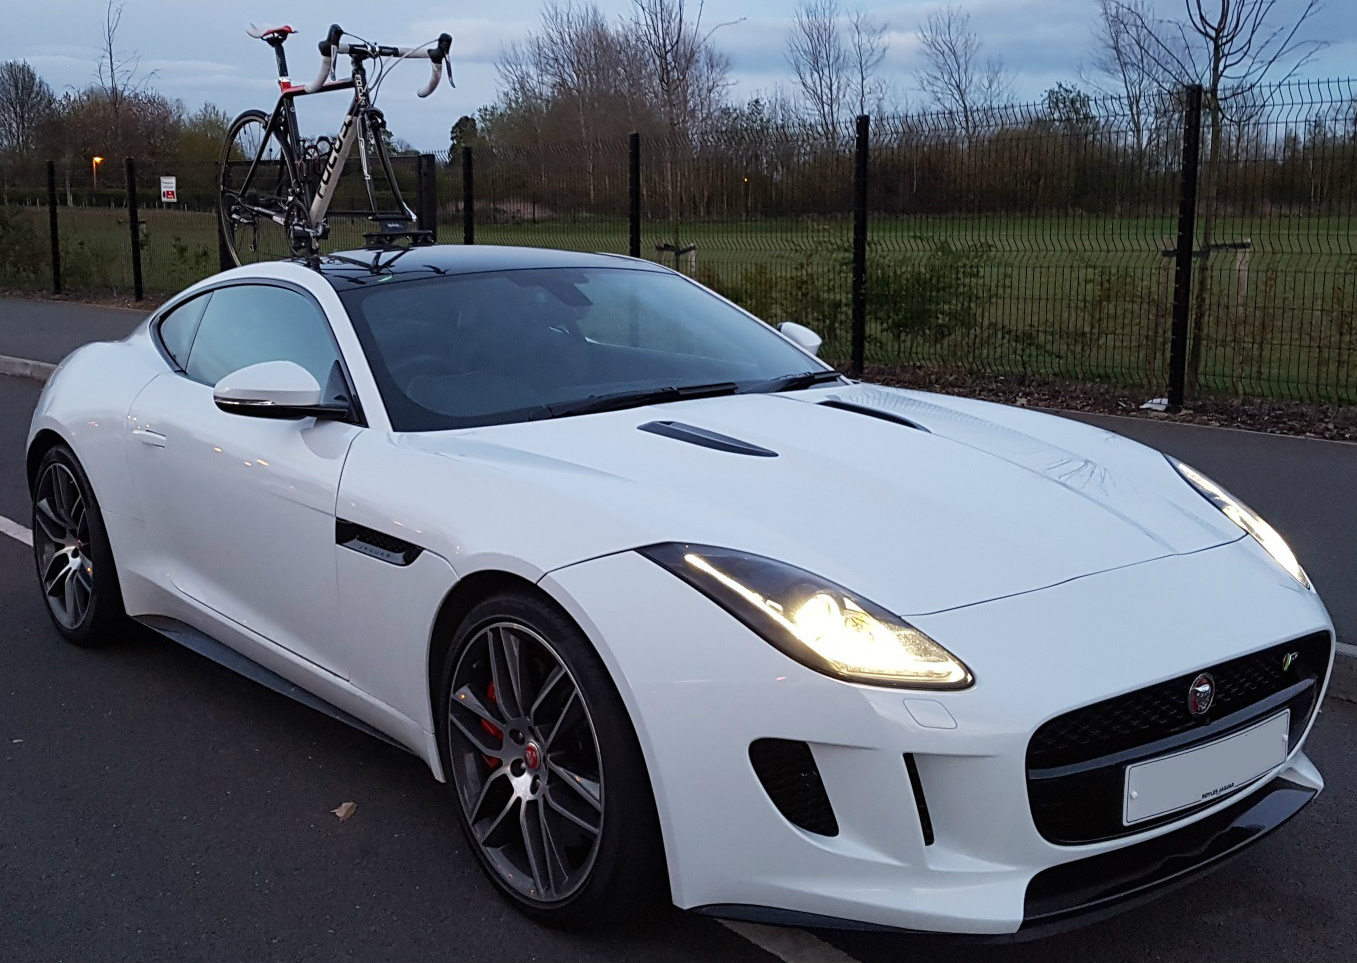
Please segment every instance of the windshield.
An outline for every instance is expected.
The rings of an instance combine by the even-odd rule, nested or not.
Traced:
[[[656,401],[748,390],[776,390],[778,379],[825,368],[758,321],[681,275],[651,270],[591,267],[512,270],[384,282],[341,293],[396,431],[428,431],[531,420]]]

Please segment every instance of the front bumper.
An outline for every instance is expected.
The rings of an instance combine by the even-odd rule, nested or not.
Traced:
[[[1316,596],[1296,588],[1248,543],[1239,542],[1193,555],[1167,558],[1024,595],[910,619],[968,662],[978,682],[966,692],[908,692],[841,683],[802,667],[757,638],[724,611],[651,562],[628,552],[553,571],[542,583],[571,613],[600,648],[634,720],[654,785],[676,905],[767,919],[983,935],[1067,923],[1078,914],[1099,913],[1205,868],[1281,823],[1323,786],[1301,749],[1308,725],[1283,765],[1217,804],[1141,833],[1084,845],[1056,845],[1037,832],[1026,791],[1028,742],[1039,725],[1071,710],[1286,640],[1333,628]],[[748,748],[762,738],[808,744],[834,812],[837,835],[807,832],[784,818],[755,774]],[[1283,816],[1279,801],[1249,816],[1255,796],[1299,803]],[[1247,833],[1230,822],[1241,812],[1246,826],[1263,827]]]

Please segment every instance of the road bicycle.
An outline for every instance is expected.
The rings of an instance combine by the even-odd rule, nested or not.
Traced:
[[[390,67],[405,59],[426,59],[432,63],[432,76],[417,93],[422,99],[433,93],[444,73],[454,87],[450,57],[451,37],[444,32],[431,46],[411,48],[377,45],[353,36],[348,42],[340,25],[333,25],[320,45],[322,69],[310,84],[291,83],[283,44],[295,30],[289,26],[251,27],[246,32],[275,49],[280,96],[271,114],[255,109],[240,114],[228,129],[220,165],[219,208],[221,228],[230,257],[238,264],[316,254],[329,232],[327,215],[370,218],[378,227],[364,237],[371,240],[405,238],[416,243],[432,239],[427,232],[415,230],[416,216],[402,198],[389,154],[385,118],[373,102]],[[352,89],[354,95],[337,136],[305,140],[300,135],[295,106],[297,97]],[[356,145],[369,208],[363,211],[330,211],[345,165]],[[352,74],[345,80],[334,80],[334,58],[348,55]],[[374,166],[390,191],[389,209],[382,210],[374,177]],[[368,64],[376,65],[376,80],[369,86]]]

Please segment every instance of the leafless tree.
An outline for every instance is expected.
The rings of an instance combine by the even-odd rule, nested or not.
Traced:
[[[1101,93],[1124,98],[1132,143],[1138,158],[1142,158],[1149,148],[1155,121],[1154,101],[1158,93],[1167,86],[1169,78],[1155,57],[1150,55],[1150,39],[1145,33],[1152,11],[1149,0],[1100,0],[1094,32],[1094,52],[1088,64],[1079,71],[1081,79]],[[1134,11],[1134,17],[1123,13],[1123,8]]]
[[[828,145],[835,144],[841,135],[840,115],[847,101],[850,63],[839,27],[840,10],[837,0],[801,0],[795,12],[792,26],[786,38],[785,56],[795,75],[802,97],[820,135]]]
[[[1000,57],[982,57],[982,43],[971,28],[969,15],[956,6],[948,6],[929,15],[918,31],[924,62],[918,73],[919,87],[941,111],[951,114],[959,124],[968,143],[973,141],[979,122],[988,111],[1006,101],[1011,87],[1010,76]]]
[[[646,56],[649,79],[667,131],[664,153],[671,235],[667,243],[674,249],[676,267],[684,250],[681,239],[683,197],[679,158],[691,149],[693,135],[718,115],[730,83],[730,59],[714,47],[713,34],[730,23],[704,25],[705,0],[690,5],[687,0],[632,0],[631,28]]]
[[[97,82],[107,98],[115,118],[120,114],[123,103],[129,95],[143,91],[154,76],[154,72],[143,74],[140,69],[141,53],[136,51],[129,51],[119,46],[117,37],[124,8],[123,3],[115,0],[106,0],[105,16],[100,35],[99,57],[96,67]]]
[[[736,21],[709,26],[704,24],[705,0],[692,5],[686,0],[632,0],[631,30],[646,56],[649,78],[663,117],[671,132],[688,135],[714,115],[731,83],[729,58],[715,48],[712,39],[714,32]]]
[[[879,70],[889,48],[888,32],[889,23],[878,19],[859,7],[848,16],[849,100],[859,114],[879,112],[887,96],[888,85],[880,76]]]
[[[1199,245],[1203,255],[1194,282],[1193,320],[1187,363],[1187,382],[1194,391],[1198,386],[1202,347],[1211,292],[1209,260],[1214,238],[1224,130],[1235,106],[1242,117],[1256,101],[1254,94],[1260,85],[1280,71],[1280,79],[1288,79],[1308,63],[1325,43],[1300,37],[1304,26],[1320,10],[1320,0],[1296,0],[1296,9],[1278,23],[1277,0],[1185,0],[1183,20],[1152,20],[1146,7],[1124,0],[1117,0],[1115,17],[1126,25],[1125,31],[1140,53],[1159,68],[1158,81],[1174,85],[1201,84],[1208,125],[1208,147],[1199,188]]]
[[[8,61],[0,65],[0,151],[22,153],[36,149],[40,127],[51,115],[55,105],[55,98],[51,89],[26,61]]]

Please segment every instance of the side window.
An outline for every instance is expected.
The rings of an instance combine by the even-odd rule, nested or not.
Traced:
[[[213,294],[209,293],[180,304],[159,322],[159,337],[164,347],[174,361],[182,370],[185,366],[191,346],[204,312]]]
[[[261,285],[238,285],[215,290],[203,314],[188,359],[186,373],[190,378],[212,386],[228,374],[254,364],[277,360],[293,361],[309,371],[324,389],[330,381],[338,355],[328,322],[318,305],[308,297],[284,288]]]

